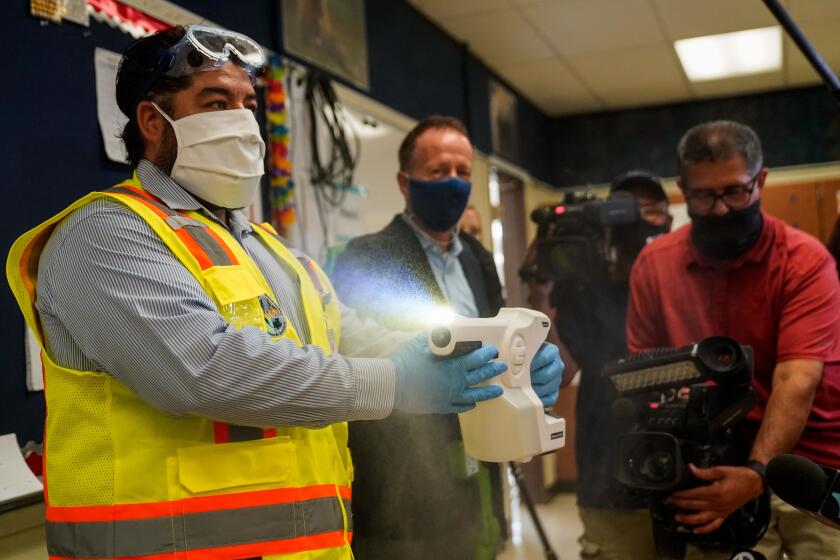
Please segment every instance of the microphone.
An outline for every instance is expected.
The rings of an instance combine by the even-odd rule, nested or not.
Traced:
[[[766,476],[767,485],[784,501],[800,509],[815,514],[824,524],[838,528],[840,521],[840,473],[835,469],[819,465],[804,457],[791,454],[779,455],[771,460],[767,467]]]

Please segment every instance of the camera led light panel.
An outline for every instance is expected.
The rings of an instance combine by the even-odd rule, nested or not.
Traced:
[[[691,382],[702,378],[702,374],[693,362],[687,361],[646,368],[642,370],[611,375],[611,379],[616,389],[620,394],[641,391],[665,385],[670,385],[680,382]]]

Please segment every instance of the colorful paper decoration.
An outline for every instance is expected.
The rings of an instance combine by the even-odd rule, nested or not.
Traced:
[[[33,16],[57,23],[61,23],[63,15],[65,14],[65,9],[63,0],[30,0],[30,12]]]
[[[266,117],[270,150],[268,167],[269,177],[269,198],[272,224],[281,235],[286,236],[290,227],[296,220],[296,211],[294,199],[294,183],[292,179],[292,164],[289,158],[290,137],[287,122],[288,114],[286,100],[285,76],[286,72],[283,59],[275,53],[270,53],[269,66],[265,75],[266,83]]]

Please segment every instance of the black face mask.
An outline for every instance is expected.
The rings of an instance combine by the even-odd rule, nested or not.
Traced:
[[[722,216],[689,214],[692,220],[691,238],[693,243],[700,253],[707,257],[718,260],[733,260],[745,254],[757,241],[761,234],[763,226],[763,220],[760,208],[760,199],[751,205],[741,209],[733,210]]]

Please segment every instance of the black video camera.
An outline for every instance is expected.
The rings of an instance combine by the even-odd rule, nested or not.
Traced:
[[[606,366],[602,375],[607,377],[614,392],[613,411],[616,417],[633,427],[619,438],[617,449],[617,480],[632,491],[649,496],[655,543],[659,555],[684,558],[688,543],[707,548],[727,550],[753,545],[763,534],[769,521],[769,498],[766,492],[728,517],[721,527],[709,534],[697,535],[675,521],[676,508],[665,504],[665,498],[675,491],[699,486],[702,482],[693,477],[688,468],[689,463],[704,468],[720,465],[744,465],[749,450],[735,439],[732,429],[758,402],[750,383],[753,375],[752,350],[727,337],[710,337],[699,343],[680,348],[651,351]]]
[[[580,280],[589,281],[606,278],[615,257],[612,253],[611,233],[613,227],[638,223],[641,218],[636,200],[631,194],[623,192],[614,193],[610,199],[599,201],[591,191],[566,193],[563,203],[539,208],[531,212],[531,220],[538,225],[536,246],[537,254],[536,265],[519,271],[524,280],[536,279],[543,280]]]

